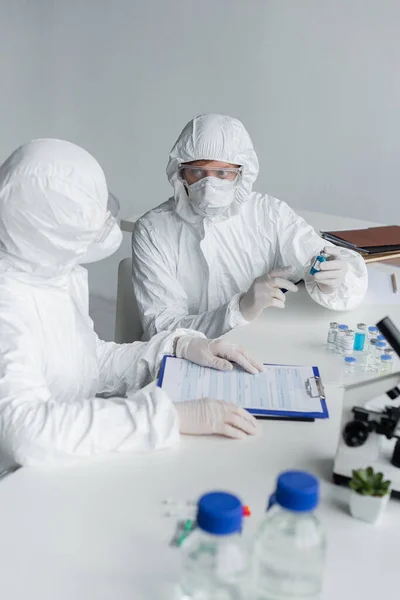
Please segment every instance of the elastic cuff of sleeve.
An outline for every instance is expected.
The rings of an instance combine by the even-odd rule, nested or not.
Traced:
[[[241,326],[249,324],[251,321],[246,320],[243,316],[240,310],[240,304],[239,306],[240,299],[242,294],[236,294],[231,300],[228,305],[227,310],[227,321],[230,327],[233,328],[237,326]]]
[[[173,348],[173,355],[179,358],[182,357],[182,352],[184,347],[186,349],[188,345],[191,340],[198,337],[201,338],[206,338],[206,336],[201,332],[196,331],[192,330],[188,330],[182,329],[175,332],[176,336],[174,339]]]

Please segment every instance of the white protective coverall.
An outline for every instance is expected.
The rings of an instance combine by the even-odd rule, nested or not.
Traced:
[[[57,140],[37,140],[20,147],[0,168],[0,466],[4,473],[21,465],[50,464],[107,453],[154,449],[174,445],[179,439],[178,414],[164,391],[151,384],[139,390],[155,377],[163,355],[172,352],[174,340],[180,332],[163,332],[147,344],[139,343],[120,345],[101,341],[93,331],[93,324],[88,315],[88,294],[87,271],[77,264],[103,258],[117,250],[121,240],[121,232],[113,218],[106,210],[108,194],[104,172],[92,156],[73,144]],[[126,388],[127,398],[97,398],[96,393],[109,393]]]
[[[250,138],[242,123],[236,119],[218,114],[199,115],[187,124],[171,151],[167,168],[167,176],[174,190],[174,196],[139,219],[135,224],[132,239],[133,265],[133,281],[146,339],[161,331],[184,327],[195,329],[211,337],[219,336],[237,326],[247,323],[239,309],[239,299],[257,277],[283,266],[295,267],[290,277],[294,283],[305,277],[305,270],[311,261],[328,243],[284,202],[270,196],[251,191],[258,172],[258,161]],[[215,160],[242,166],[242,175],[232,203],[222,214],[211,218],[201,216],[192,209],[185,186],[178,176],[180,164],[196,160]],[[367,287],[367,271],[363,260],[357,253],[342,249],[341,255],[346,264],[346,274],[340,286],[332,293],[323,293],[312,278],[306,278],[305,286],[310,296],[324,307],[335,310],[346,310],[354,308],[363,300]]]

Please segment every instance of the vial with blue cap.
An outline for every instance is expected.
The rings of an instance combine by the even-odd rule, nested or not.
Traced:
[[[393,366],[393,362],[392,355],[390,354],[386,354],[386,353],[380,356],[380,373],[383,374],[388,374],[392,372]]]
[[[325,560],[325,534],[315,513],[319,500],[319,480],[311,474],[300,471],[288,471],[279,475],[275,492],[270,498],[267,514],[257,534],[252,555],[251,582],[252,593],[249,597],[255,600],[321,600]]]
[[[379,366],[381,355],[385,354],[384,353],[384,351],[387,346],[386,342],[377,340],[376,344],[375,345],[375,359]]]
[[[243,506],[241,501],[234,495],[224,492],[212,492],[204,495],[200,498],[197,508],[196,528],[186,539],[182,545],[182,572],[179,593],[181,600],[213,599],[230,600],[240,600],[243,596],[243,587],[247,571],[248,557],[241,535],[243,519]]]
[[[378,329],[376,326],[369,326],[368,329],[368,338],[370,341],[370,339],[374,338],[376,339],[379,334],[379,330]]]
[[[344,360],[345,365],[345,369],[344,370],[345,374],[350,374],[355,372],[355,370],[357,362],[356,358],[352,356],[346,356]]]
[[[326,262],[330,255],[323,251],[322,250],[314,260],[312,264],[309,272],[311,275],[315,275],[317,273],[321,270],[321,263]]]

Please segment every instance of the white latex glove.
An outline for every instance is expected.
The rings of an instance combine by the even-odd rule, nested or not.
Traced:
[[[344,280],[347,268],[346,263],[341,258],[341,250],[337,247],[327,246],[322,250],[334,258],[332,258],[320,264],[320,271],[316,273],[313,277],[319,289],[324,293],[331,293],[337,289],[341,285]]]
[[[297,286],[285,278],[294,272],[294,268],[289,266],[278,269],[255,279],[249,289],[241,298],[239,304],[240,310],[243,316],[247,321],[251,321],[258,317],[266,307],[285,308],[285,294],[281,291],[284,289],[294,292],[298,290]]]
[[[249,412],[238,406],[232,403],[205,398],[200,400],[180,402],[174,404],[179,416],[179,428],[181,433],[193,435],[204,435],[217,434],[232,438],[243,439],[248,435],[255,435],[258,431],[258,424],[255,418]]]
[[[221,339],[209,340],[205,338],[188,336],[182,336],[177,340],[176,347],[176,356],[182,358],[186,359],[201,366],[210,367],[220,370],[232,370],[233,366],[232,363],[235,363],[251,374],[256,374],[263,371],[263,365],[247,355],[244,349],[238,346],[229,343]]]

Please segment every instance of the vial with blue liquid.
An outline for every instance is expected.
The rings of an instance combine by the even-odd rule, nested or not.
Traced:
[[[309,273],[312,275],[314,275],[320,271],[320,267],[323,262],[327,261],[328,257],[329,259],[329,254],[323,251],[321,251],[312,264]]]
[[[354,344],[354,350],[362,352],[364,350],[367,333],[367,325],[364,323],[358,323],[357,325],[357,329],[355,333]]]

